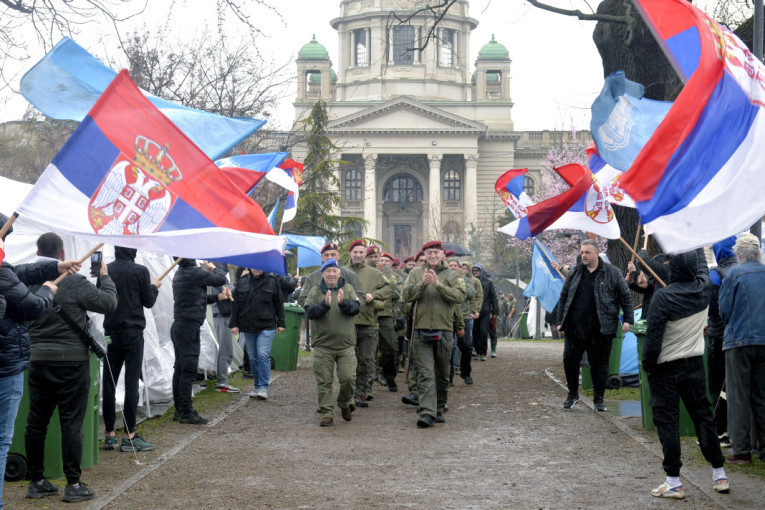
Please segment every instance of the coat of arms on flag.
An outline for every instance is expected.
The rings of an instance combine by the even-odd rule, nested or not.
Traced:
[[[138,135],[135,142],[135,159],[131,160],[121,152],[91,198],[88,209],[88,218],[92,227],[96,233],[107,235],[139,235],[155,232],[162,224],[176,200],[177,195],[165,185],[182,179],[182,175],[172,158],[168,154],[168,145],[161,146],[148,138]]]

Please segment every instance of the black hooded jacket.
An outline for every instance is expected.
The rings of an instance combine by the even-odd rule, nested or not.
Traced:
[[[706,311],[709,305],[710,287],[709,273],[703,249],[670,256],[670,278],[667,287],[661,288],[655,292],[648,315],[643,358],[643,368],[649,373],[665,362],[704,354],[703,328],[706,320]]]
[[[158,288],[151,283],[151,279],[148,269],[144,266],[134,262],[138,250],[121,247],[115,247],[115,261],[107,265],[109,275],[112,279],[117,289],[118,299],[117,309],[112,313],[106,315],[104,322],[104,330],[108,336],[115,332],[139,332],[144,330],[146,322],[143,308],[153,308],[159,292]]]
[[[487,272],[481,264],[479,263],[473,265],[473,270],[478,269],[480,272],[480,279],[483,291],[483,303],[479,314],[480,316],[491,315],[497,316],[499,313],[499,306],[495,287],[493,282],[489,277]]]
[[[225,272],[217,266],[212,273],[196,265],[196,259],[182,259],[172,281],[174,301],[174,319],[195,322],[201,325],[204,321],[206,316],[207,296],[207,286],[218,287],[222,286],[227,282]]]

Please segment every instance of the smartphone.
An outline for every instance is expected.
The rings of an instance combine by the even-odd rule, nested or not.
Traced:
[[[99,276],[101,270],[102,262],[102,251],[96,251],[91,255],[90,262],[90,275],[95,277]]]

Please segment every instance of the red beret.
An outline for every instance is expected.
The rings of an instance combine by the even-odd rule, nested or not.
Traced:
[[[399,266],[401,262],[400,262],[399,258],[392,258],[392,266]]]
[[[406,263],[410,261],[414,262],[415,261],[415,257],[413,256],[408,256],[404,259],[404,263]]]
[[[421,251],[417,253],[414,257],[415,263],[419,258],[424,256],[424,253],[421,249]]]
[[[366,243],[363,239],[359,239],[354,241],[353,241],[348,248],[349,252],[353,250],[355,246],[359,246],[366,247]]]
[[[335,243],[328,243],[321,249],[321,253],[323,253],[328,250],[332,250],[339,251],[339,246]]]
[[[379,254],[380,252],[380,248],[374,245],[372,245],[368,247],[366,252],[366,256],[368,256],[371,254]]]
[[[451,250],[446,250],[445,252],[445,256],[447,257],[451,257],[455,256],[455,251]]]
[[[435,241],[430,241],[424,244],[421,250],[423,252],[428,249],[433,249],[444,250],[442,242],[437,240],[433,240]]]
[[[390,254],[386,252],[383,252],[381,255],[382,257],[386,257],[392,261],[394,260],[394,257]]]

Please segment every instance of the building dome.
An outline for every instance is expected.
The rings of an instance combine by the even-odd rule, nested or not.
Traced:
[[[323,45],[316,41],[315,34],[314,35],[312,41],[302,46],[298,54],[298,58],[304,60],[328,60],[329,56],[327,50]]]
[[[483,46],[479,52],[478,57],[479,59],[500,60],[509,59],[509,54],[507,48],[503,45],[495,40],[493,33],[492,36],[492,40]]]

